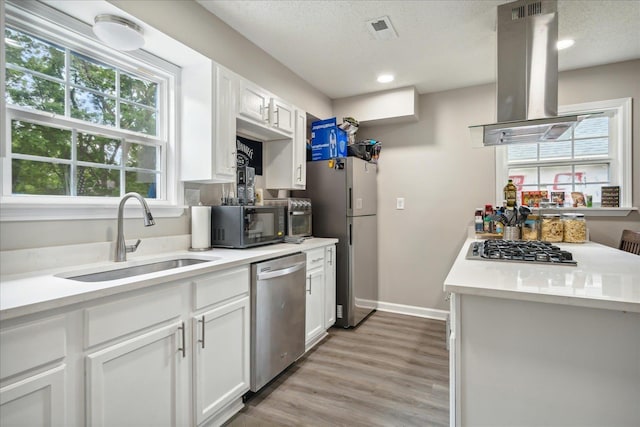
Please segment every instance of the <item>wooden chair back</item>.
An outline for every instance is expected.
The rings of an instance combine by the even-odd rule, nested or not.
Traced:
[[[623,231],[620,244],[619,249],[628,252],[638,255],[640,255],[640,231],[624,230]]]

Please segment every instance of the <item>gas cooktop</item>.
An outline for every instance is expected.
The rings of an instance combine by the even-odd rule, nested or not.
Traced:
[[[479,260],[500,261],[521,262],[572,266],[576,266],[577,262],[573,258],[571,253],[549,243],[541,241],[522,241],[500,240],[487,240],[480,242],[472,242],[467,253],[466,259]]]

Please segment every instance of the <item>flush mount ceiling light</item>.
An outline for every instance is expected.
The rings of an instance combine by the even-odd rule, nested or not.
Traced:
[[[382,74],[377,77],[377,81],[380,83],[388,83],[393,81],[394,80],[394,76],[390,74]]]
[[[560,50],[566,49],[574,45],[575,43],[575,41],[571,39],[567,39],[563,40],[559,40],[557,43],[557,49]]]
[[[98,38],[107,45],[115,49],[123,51],[131,51],[141,48],[145,42],[142,28],[136,24],[124,18],[112,15],[104,14],[95,17],[93,31]]]

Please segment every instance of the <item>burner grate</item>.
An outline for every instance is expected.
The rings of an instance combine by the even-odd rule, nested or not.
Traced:
[[[549,243],[541,241],[525,241],[488,240],[481,242],[471,243],[466,259],[480,259],[496,261],[503,261],[524,262],[546,264],[554,264],[576,266],[577,262],[573,258],[571,253]]]

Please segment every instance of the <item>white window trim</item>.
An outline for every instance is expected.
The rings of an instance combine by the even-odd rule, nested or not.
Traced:
[[[610,152],[615,153],[616,165],[612,164],[612,179],[620,183],[620,208],[577,208],[569,207],[561,209],[584,213],[588,216],[625,216],[638,208],[631,206],[632,193],[632,98],[620,98],[616,99],[560,106],[558,110],[558,114],[569,114],[574,113],[578,115],[601,110],[617,109],[616,121],[614,121],[612,131],[621,136],[614,139],[614,143],[610,148]],[[497,205],[501,205],[503,188],[508,179],[507,166],[507,146],[497,146],[496,151],[496,178],[495,197]]]
[[[0,200],[0,222],[8,221],[96,219],[112,219],[116,217],[119,198],[103,198],[99,197],[78,199],[70,196],[1,195]],[[100,43],[93,34],[90,26],[78,20],[39,2],[3,0],[0,5],[0,34],[4,35],[6,14],[9,9],[12,19],[35,25],[55,35],[69,35],[78,34],[91,42],[91,49],[109,58],[111,63],[117,66],[128,63],[127,59],[132,57],[137,61],[145,63],[154,69],[167,67],[167,61],[159,61],[158,57],[144,51],[124,53],[109,49]],[[164,73],[172,81],[165,100],[161,100],[168,109],[168,126],[171,131],[162,130],[166,135],[167,145],[163,156],[165,173],[163,181],[166,191],[164,200],[146,199],[155,217],[178,217],[184,215],[186,207],[184,203],[184,185],[179,179],[179,122],[180,112],[179,97],[177,91],[180,86],[179,66],[175,66],[174,75]],[[7,127],[7,107],[5,101],[5,71],[3,65],[0,70],[0,128],[6,130],[0,137],[0,185],[11,185],[11,181],[7,142],[10,136],[10,131]],[[140,216],[138,207],[125,208],[125,217],[135,217]],[[0,45],[0,56],[4,58],[4,41]],[[72,43],[68,43],[71,49],[78,48]],[[80,53],[86,49],[79,48]]]

